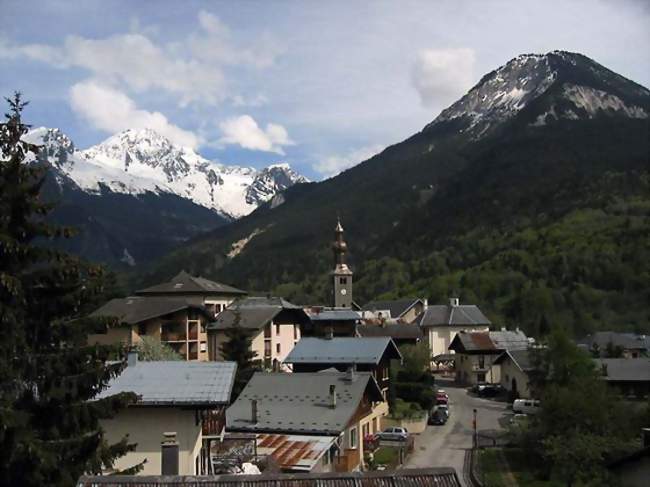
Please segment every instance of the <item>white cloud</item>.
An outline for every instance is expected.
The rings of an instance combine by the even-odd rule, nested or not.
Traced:
[[[87,70],[92,76],[112,85],[124,87],[136,92],[151,90],[160,90],[176,95],[181,106],[196,102],[214,106],[229,96],[224,70],[228,66],[246,66],[260,68],[271,66],[282,51],[272,39],[264,38],[241,47],[233,40],[229,30],[217,17],[202,10],[198,15],[199,30],[180,41],[166,44],[154,42],[144,31],[119,34],[99,39],[86,38],[73,35],[66,37],[62,45],[33,44],[13,45],[0,42],[0,58],[17,58],[24,57],[62,69],[75,67]],[[138,24],[132,24],[132,29],[138,29]]]
[[[198,136],[173,124],[160,112],[151,112],[137,108],[133,100],[122,92],[93,80],[89,80],[75,84],[70,91],[70,101],[72,109],[96,128],[112,134],[130,128],[137,129],[150,128],[180,145],[196,148],[202,142]]]
[[[466,92],[471,87],[474,80],[474,74],[475,54],[473,49],[465,48],[455,48],[451,49],[425,49],[419,53],[412,67],[411,76],[412,82],[419,94],[423,105],[429,107],[439,107],[447,104]]]
[[[385,145],[373,145],[360,148],[341,155],[335,155],[327,157],[315,165],[314,169],[319,173],[325,177],[332,177],[347,169],[356,165],[368,159],[384,150]]]
[[[281,125],[268,123],[263,130],[250,115],[243,115],[222,121],[219,125],[223,135],[218,142],[221,145],[238,145],[246,149],[277,153],[278,154],[284,155],[283,147],[295,144],[289,137],[287,130]]]

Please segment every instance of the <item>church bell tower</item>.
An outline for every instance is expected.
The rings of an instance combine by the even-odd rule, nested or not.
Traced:
[[[343,237],[344,230],[339,220],[335,229],[335,240],[332,245],[334,255],[335,267],[332,273],[333,279],[333,290],[334,294],[333,299],[333,303],[334,307],[345,308],[351,308],[352,304],[352,283],[353,273],[347,265],[345,261],[345,257],[347,252],[347,245]]]

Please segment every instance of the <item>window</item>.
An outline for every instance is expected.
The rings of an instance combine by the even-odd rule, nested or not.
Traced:
[[[279,354],[281,353],[281,346],[278,342],[278,344],[276,344],[276,353]]]
[[[138,334],[142,336],[142,335],[146,335],[146,324],[142,323],[138,324]]]
[[[342,285],[346,285],[347,283],[347,278],[345,277],[340,277],[339,282]]]
[[[484,367],[485,369],[485,359],[484,355],[480,355],[478,358],[479,368],[483,369]]]
[[[275,323],[277,324],[275,324],[276,336],[279,336],[280,334],[280,324]]]
[[[356,427],[349,429],[349,448],[354,449],[358,448],[357,447],[357,429]]]
[[[215,313],[220,313],[222,310],[223,309],[221,304],[215,304]]]
[[[370,434],[370,423],[364,423],[366,424],[362,425],[362,433],[364,438]]]
[[[477,381],[480,382],[485,382],[485,373],[478,373],[477,376]]]

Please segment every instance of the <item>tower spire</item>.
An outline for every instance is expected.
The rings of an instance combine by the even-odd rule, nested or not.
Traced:
[[[346,262],[346,255],[348,250],[348,246],[344,239],[344,230],[341,223],[340,218],[337,217],[337,224],[335,228],[335,239],[332,244],[332,248],[334,256],[334,271],[332,272],[334,281],[333,297],[334,307],[351,307],[352,301],[352,272]]]

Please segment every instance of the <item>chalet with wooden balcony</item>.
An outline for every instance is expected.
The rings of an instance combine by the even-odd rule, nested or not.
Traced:
[[[201,475],[207,473],[210,455],[210,440],[219,437],[225,429],[225,409],[229,403],[236,370],[235,362],[193,362],[173,361],[139,362],[135,351],[128,354],[126,367],[120,375],[111,380],[107,388],[94,399],[98,400],[124,392],[134,392],[138,397],[137,402],[121,411],[113,418],[100,421],[107,440],[111,444],[119,441],[128,434],[129,442],[137,445],[135,449],[116,460],[113,471],[120,471],[146,461],[138,475],[160,475],[162,462],[161,443],[165,435],[171,436],[178,456],[177,475]]]
[[[223,310],[235,300],[246,296],[247,292],[228,285],[201,277],[193,276],[184,271],[182,271],[169,281],[139,290],[134,293],[138,296],[151,297],[181,298],[191,304],[201,305],[215,316]]]
[[[305,471],[304,465],[309,465],[308,472],[349,472],[360,469],[363,463],[363,431],[375,432],[379,425],[373,425],[373,403],[383,400],[379,386],[370,372],[326,370],[312,373],[255,373],[238,398],[226,411],[227,432],[257,433],[262,442],[272,435],[274,441],[287,443],[284,449],[276,449],[274,458],[284,472]],[[300,435],[303,448],[300,455],[282,455],[283,451],[294,447],[289,443],[294,435]],[[257,448],[263,448],[265,444],[259,443]],[[306,454],[310,462],[304,461]]]
[[[209,355],[211,360],[222,360],[221,346],[227,339],[227,330],[239,325],[251,334],[251,348],[256,355],[256,359],[262,362],[266,369],[279,370],[281,363],[301,337],[301,327],[309,320],[303,309],[279,297],[248,297],[235,302],[217,316],[216,320],[208,325]]]
[[[167,344],[186,360],[208,361],[207,331],[206,326],[213,318],[213,314],[200,304],[192,304],[181,298],[138,296],[113,299],[90,315],[94,317],[115,318],[115,325],[107,328],[104,333],[91,334],[88,338],[89,343],[112,344],[123,344],[128,348],[139,343],[146,335]]]

